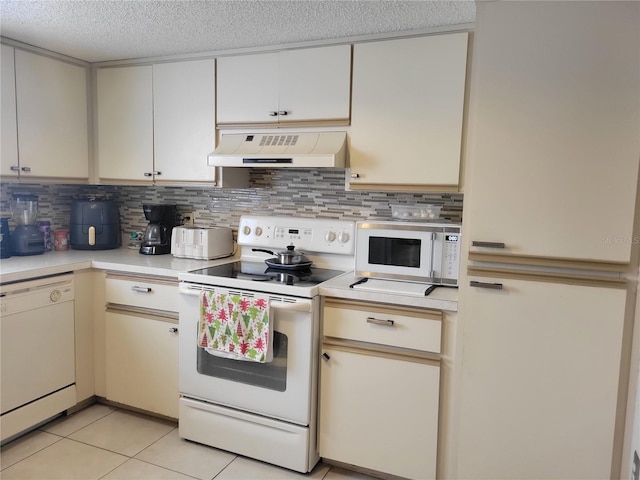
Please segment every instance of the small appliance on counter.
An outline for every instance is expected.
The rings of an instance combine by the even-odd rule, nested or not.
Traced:
[[[8,218],[4,217],[0,219],[0,258],[10,258],[12,254],[11,241],[10,228],[9,230]]]
[[[10,209],[13,221],[15,222],[16,226],[11,236],[12,254],[19,256],[42,254],[45,250],[44,236],[36,224],[38,209],[38,196],[27,194],[14,194],[11,199],[10,204]]]
[[[175,204],[171,205],[153,204],[143,204],[144,217],[150,222],[144,231],[139,252],[146,255],[169,254],[171,251],[171,246],[172,230],[177,224],[176,220],[177,216],[177,207]]]
[[[77,199],[72,201],[70,216],[69,246],[73,249],[82,250],[102,250],[118,248],[121,244],[120,218],[118,208],[113,200],[89,197],[85,199]]]
[[[188,226],[179,226],[174,228],[172,236],[171,247],[171,252],[173,256],[181,258],[203,259],[208,260],[226,257],[232,255],[234,250],[232,229],[227,227],[213,227],[207,228]]]

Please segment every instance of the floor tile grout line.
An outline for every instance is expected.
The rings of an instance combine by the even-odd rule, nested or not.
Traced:
[[[82,412],[82,410],[74,413],[73,415],[59,417],[46,424],[45,424],[38,428],[38,430],[48,433],[60,436],[64,438],[68,438],[69,436],[74,434],[81,430],[114,413],[117,410],[113,409],[111,411],[100,417],[95,419],[87,424],[82,426],[66,435],[55,434],[43,429],[47,425],[52,422],[56,421],[60,421],[60,423],[64,423],[71,418],[76,415]]]
[[[31,453],[25,457],[5,467],[0,467],[0,472],[1,472],[18,464],[29,458],[46,449],[66,438],[66,437],[48,432],[44,432],[44,433],[58,437],[58,439],[51,443]],[[38,432],[40,430],[36,429],[26,434],[27,435]],[[11,443],[24,437],[20,437],[9,443]]]

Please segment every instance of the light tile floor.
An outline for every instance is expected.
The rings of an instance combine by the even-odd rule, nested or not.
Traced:
[[[228,480],[299,479],[326,480],[372,480],[372,477],[326,465],[321,462],[309,473],[305,475],[227,452],[180,439],[176,423],[163,420],[99,404],[95,404],[72,415],[57,419],[3,446],[0,450],[0,477],[4,480],[87,480],[91,479],[120,480],[130,479],[149,480],[177,479]]]

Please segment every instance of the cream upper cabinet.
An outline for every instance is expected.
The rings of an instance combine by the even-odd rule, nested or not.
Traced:
[[[216,181],[216,169],[207,165],[207,155],[215,149],[215,64],[212,59],[115,68],[98,69],[98,130],[98,154],[99,176],[102,181],[154,182],[158,184],[209,183]]]
[[[566,260],[577,265],[585,260],[626,264],[630,259],[631,245],[636,242],[632,232],[635,207],[640,147],[640,3],[634,2],[478,2],[470,95],[467,194],[465,198],[465,216],[468,220],[467,239],[478,242],[490,242],[488,247],[471,247],[471,257],[475,259],[528,261],[537,259]]]
[[[350,188],[361,190],[432,191],[457,191],[459,183],[467,55],[468,33],[448,34],[356,44],[354,48],[353,73],[352,118],[350,134]]]
[[[213,59],[153,65],[153,107],[154,129],[154,169],[156,182],[167,181],[215,181],[215,169],[207,165],[207,155],[215,149],[215,64]]]
[[[54,178],[59,179],[88,180],[89,172],[87,71],[84,67],[2,45],[2,174],[27,179]]]
[[[238,56],[222,57],[217,60],[217,122],[219,127],[249,124],[259,126],[306,124],[313,125],[346,125],[349,121],[350,99],[351,45],[334,46],[280,51],[282,52]]]
[[[16,101],[15,82],[14,53],[14,49],[6,45],[1,45],[0,61],[1,59],[0,73],[1,101],[0,99],[1,112],[0,165],[0,175],[5,176],[18,176],[19,172],[17,137]]]
[[[459,436],[457,478],[492,479],[510,479],[523,478],[550,479],[621,478],[612,471],[612,465],[620,465],[620,459],[616,459],[616,424],[626,293],[624,288],[574,285],[510,278],[471,276],[470,280],[480,283],[477,287],[466,287],[461,313],[464,317],[464,354],[460,395]]]
[[[97,69],[97,133],[98,175],[101,181],[123,180],[144,181],[151,182],[153,178],[153,117],[152,66],[132,66],[130,67],[107,68]]]

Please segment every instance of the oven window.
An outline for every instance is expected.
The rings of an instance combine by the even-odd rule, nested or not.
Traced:
[[[197,373],[281,392],[286,390],[287,357],[288,345],[288,338],[283,334],[274,330],[273,345],[273,361],[266,363],[261,363],[217,357],[208,353],[202,348],[197,347]]]
[[[368,260],[369,264],[393,266],[416,268],[420,268],[421,262],[421,240],[417,239],[378,237],[373,236],[369,238],[369,255]]]

